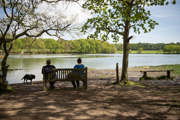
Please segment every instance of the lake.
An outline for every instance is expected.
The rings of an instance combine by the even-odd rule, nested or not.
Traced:
[[[20,79],[26,74],[35,74],[37,78],[33,81],[37,81],[42,80],[43,77],[41,73],[42,68],[46,63],[46,59],[51,59],[51,63],[57,67],[55,68],[73,68],[76,63],[77,65],[77,58],[81,57],[82,58],[82,62],[85,66],[89,68],[102,69],[116,69],[116,63],[119,63],[119,68],[122,68],[122,59],[123,55],[121,54],[76,54],[78,55],[72,54],[51,54],[45,55],[46,54],[42,55],[11,55],[8,57],[7,64],[11,65],[10,66],[9,69],[22,69],[24,70],[20,70],[8,71],[7,82],[8,80],[9,84],[15,83],[19,83],[24,82]],[[165,65],[176,64],[180,64],[180,55],[178,54],[130,54],[129,57],[129,67],[142,66],[148,66]]]

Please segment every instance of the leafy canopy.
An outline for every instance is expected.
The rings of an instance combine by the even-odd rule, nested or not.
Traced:
[[[82,32],[86,33],[88,30],[96,28],[94,33],[89,35],[88,38],[92,38],[97,39],[99,37],[105,41],[109,39],[108,36],[110,34],[114,41],[118,41],[120,37],[120,36],[124,36],[125,30],[126,26],[128,29],[133,29],[135,33],[141,34],[140,33],[140,29],[141,29],[146,33],[150,32],[151,30],[155,28],[155,26],[159,24],[158,23],[152,19],[150,19],[151,14],[150,11],[145,9],[145,7],[160,5],[167,5],[169,4],[168,0],[88,0],[83,4],[83,8],[90,10],[91,10],[91,14],[95,15],[94,16],[93,18],[89,18],[82,28]],[[172,0],[172,4],[176,4],[176,0]],[[127,26],[126,25],[127,22],[131,23],[129,24],[131,25]]]

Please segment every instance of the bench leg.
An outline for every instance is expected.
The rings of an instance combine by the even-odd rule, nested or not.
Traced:
[[[87,80],[83,81],[83,88],[84,86],[86,90],[87,88],[87,81],[85,81]]]
[[[170,78],[170,71],[167,71],[167,78]]]
[[[147,78],[147,72],[144,72],[143,78],[146,80]]]
[[[47,90],[46,86],[46,82],[44,80],[43,83],[43,90],[46,91]]]

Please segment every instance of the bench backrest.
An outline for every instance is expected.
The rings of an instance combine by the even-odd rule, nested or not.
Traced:
[[[49,82],[52,81],[50,82],[57,81],[70,81],[83,80],[81,81],[87,80],[87,67],[85,68],[62,68],[52,69],[52,72],[48,73],[48,77],[46,78],[45,79],[45,74],[43,74],[43,80],[47,81],[45,82]]]

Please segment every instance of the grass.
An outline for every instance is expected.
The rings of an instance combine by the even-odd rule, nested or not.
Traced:
[[[130,86],[137,85],[143,87],[144,87],[144,85],[140,83],[136,82],[131,82],[133,81],[125,83],[120,83],[120,86]]]
[[[130,54],[161,54],[156,51],[158,50],[145,50],[141,51],[141,53],[138,52],[140,51],[132,50],[131,49]],[[123,51],[118,51],[115,53],[123,54]]]
[[[16,92],[15,91],[12,87],[13,86],[8,86],[8,90],[12,92]]]
[[[180,74],[180,64],[175,64],[177,65],[167,65],[153,66],[149,66],[150,69],[163,70],[174,70],[170,72],[173,73],[171,75],[175,76],[179,76]]]
[[[173,76],[180,76],[180,64],[176,64],[174,65],[166,65],[152,66],[137,66],[134,68],[140,68],[138,69],[144,68],[148,70],[148,69],[151,70],[174,70],[170,72],[172,73],[170,73],[172,77]],[[162,75],[161,77],[163,77]]]

